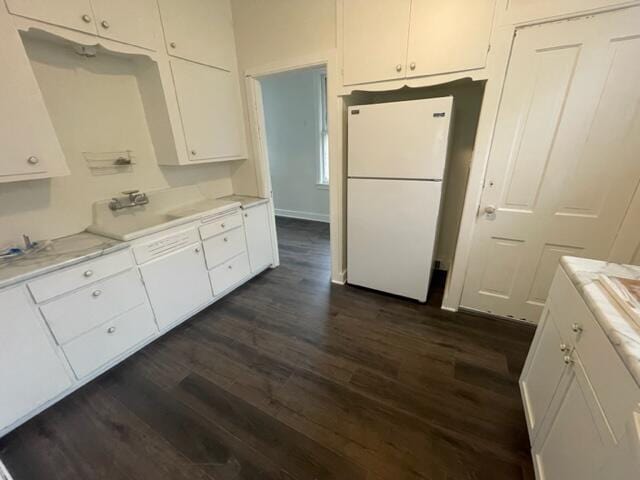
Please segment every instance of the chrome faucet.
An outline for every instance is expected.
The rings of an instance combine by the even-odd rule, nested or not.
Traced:
[[[148,204],[149,200],[146,194],[142,193],[138,190],[128,190],[121,193],[126,196],[124,202],[122,198],[114,197],[111,200],[108,205],[111,210],[115,211],[136,206],[140,206]]]

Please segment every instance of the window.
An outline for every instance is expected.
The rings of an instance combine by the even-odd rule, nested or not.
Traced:
[[[328,127],[327,102],[327,77],[325,72],[320,75],[320,154],[318,184],[322,186],[328,186],[329,182],[329,150]]]

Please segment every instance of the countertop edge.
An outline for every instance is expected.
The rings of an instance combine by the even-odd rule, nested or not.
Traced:
[[[38,268],[32,271],[18,275],[9,279],[0,282],[0,290],[4,290],[18,284],[43,275],[72,266],[79,264],[85,261],[90,260],[122,250],[128,249],[131,246],[126,242],[122,242],[105,248],[101,248],[89,253],[76,257],[62,261],[62,262]]]
[[[609,340],[638,386],[640,386],[640,328],[635,323],[610,296],[599,283],[596,276],[608,269],[621,268],[628,269],[628,267],[600,261],[563,256],[560,261],[561,266],[571,281]],[[600,268],[585,270],[579,270],[575,264],[579,262],[585,263],[590,262],[592,266]],[[640,277],[640,266],[637,271]]]

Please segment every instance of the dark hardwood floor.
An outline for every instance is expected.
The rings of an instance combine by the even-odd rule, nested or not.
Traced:
[[[170,479],[391,480],[416,479],[449,480],[516,480],[533,478],[526,428],[517,382],[534,329],[525,325],[439,310],[442,278],[437,277],[427,305],[358,288],[329,284],[328,225],[287,219],[277,219],[282,266],[266,272],[0,440],[0,456],[16,480]]]

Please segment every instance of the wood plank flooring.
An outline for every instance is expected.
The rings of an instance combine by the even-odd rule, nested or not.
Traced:
[[[16,480],[95,479],[309,480],[332,479],[359,480],[513,480],[534,478],[517,380],[533,335],[532,326],[440,311],[442,276],[437,276],[427,305],[354,287],[329,284],[328,225],[297,220],[277,219],[282,266],[265,273],[0,440],[0,456]]]

